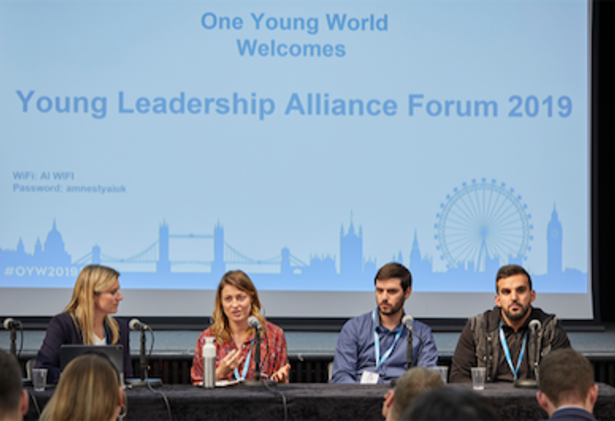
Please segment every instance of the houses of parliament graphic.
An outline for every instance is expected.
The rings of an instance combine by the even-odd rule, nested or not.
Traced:
[[[68,253],[59,228],[54,220],[44,243],[37,239],[33,252],[29,253],[20,239],[15,249],[0,249],[0,286],[28,286],[29,279],[67,279],[72,284],[83,266],[93,263],[121,268],[123,288],[215,289],[225,270],[241,268],[248,273],[260,289],[293,290],[372,290],[374,277],[379,265],[386,264],[365,258],[363,226],[356,227],[352,217],[347,227],[341,226],[339,241],[339,264],[334,256],[313,254],[307,263],[293,255],[289,248],[283,247],[278,255],[265,259],[256,259],[243,253],[225,241],[224,227],[219,223],[214,226],[212,234],[193,234],[175,233],[163,219],[158,228],[158,239],[133,256],[113,257],[94,244],[88,254],[75,258]],[[446,271],[434,271],[433,258],[422,253],[415,230],[409,255],[405,258],[401,252],[389,259],[407,265],[413,274],[413,290],[429,292],[461,291],[466,292],[493,292],[495,275],[501,264],[516,263],[521,265],[532,250],[533,232],[532,219],[521,197],[503,183],[483,179],[464,184],[452,192],[440,206],[435,222],[436,256],[446,263]],[[575,268],[565,268],[562,256],[564,231],[555,204],[544,236],[547,252],[547,273],[531,273],[537,291],[580,293],[587,292],[587,273]],[[172,243],[176,239],[210,243],[211,256],[190,260],[170,260]]]

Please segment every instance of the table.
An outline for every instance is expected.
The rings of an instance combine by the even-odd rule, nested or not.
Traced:
[[[264,386],[235,386],[207,390],[187,385],[168,385],[153,389],[157,394],[146,388],[127,390],[128,406],[127,420],[142,420],[163,421],[170,420],[162,394],[168,399],[173,421],[209,420],[284,420],[283,395],[286,400],[288,420],[337,420],[342,419],[382,421],[381,410],[384,395],[390,387],[385,385],[285,384],[268,389]],[[536,389],[517,389],[508,384],[487,384],[484,391],[476,391],[498,409],[502,420],[533,420],[546,418],[547,414],[540,408],[535,398]],[[599,420],[615,420],[615,387],[599,383],[599,395],[594,413]],[[28,390],[41,408],[53,395],[53,389],[42,392]],[[24,420],[38,420],[38,415],[31,399],[30,409]],[[470,384],[455,384],[447,387],[471,388]]]

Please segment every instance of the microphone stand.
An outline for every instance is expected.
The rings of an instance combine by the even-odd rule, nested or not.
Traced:
[[[538,388],[538,357],[540,353],[540,347],[538,343],[538,328],[530,323],[529,327],[530,333],[528,348],[528,353],[527,357],[529,371],[534,374],[534,379],[530,378],[526,379],[518,379],[514,382],[514,386],[520,388]],[[532,363],[531,359],[535,359]]]
[[[256,332],[255,339],[255,379],[260,382],[261,378],[260,364],[261,356],[261,339],[260,330],[259,328]]]
[[[11,340],[10,349],[10,353],[16,357],[17,357],[16,352],[16,329],[14,325],[10,327],[10,342]]]
[[[415,358],[413,354],[413,340],[412,335],[416,336],[420,342],[419,348],[416,357],[416,363],[418,363],[418,359],[422,350],[424,343],[421,337],[417,335],[414,331],[414,319],[409,315],[404,315],[401,320],[404,327],[408,330],[407,345],[407,365],[408,369],[409,369],[415,366]]]
[[[162,381],[158,378],[148,378],[148,361],[145,349],[145,345],[146,341],[145,336],[145,329],[141,329],[140,332],[140,362],[139,362],[141,374],[140,378],[131,379],[127,379],[126,382],[133,387],[138,387],[145,386],[149,387],[156,386],[162,386]]]
[[[140,340],[140,365],[141,377],[141,381],[144,382],[147,377],[148,373],[148,363],[145,348],[146,339],[145,338],[145,331],[141,329]]]
[[[407,361],[408,369],[412,368],[414,365],[413,357],[413,353],[412,342],[413,344],[412,335],[412,330],[408,329],[407,346]]]
[[[537,328],[535,334],[536,337],[535,340],[535,347],[536,347],[534,359],[534,369],[535,379],[537,383],[538,387],[540,382],[539,375],[539,370],[542,341],[542,336],[540,332],[539,333]]]
[[[17,358],[16,347],[16,336],[17,324],[21,330],[22,346],[23,344],[23,326],[21,322],[17,322],[13,321],[9,328],[10,334],[10,353]],[[29,386],[32,384],[30,378],[22,378],[22,386]],[[6,319],[5,322],[6,324]],[[21,353],[21,348],[20,351]]]
[[[256,327],[255,330],[255,348],[254,353],[255,375],[255,380],[245,380],[241,383],[248,386],[255,386],[264,384],[264,382],[261,378],[260,364],[261,356],[261,327]]]

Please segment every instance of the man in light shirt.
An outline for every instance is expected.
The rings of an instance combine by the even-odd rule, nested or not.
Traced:
[[[361,383],[365,384],[388,383],[393,379],[401,377],[412,366],[434,367],[437,363],[437,350],[431,330],[428,326],[418,321],[413,322],[413,335],[403,323],[405,301],[410,297],[412,289],[412,277],[410,271],[399,263],[389,263],[381,268],[376,275],[375,284],[377,307],[371,311],[348,321],[341,330],[336,347],[331,383]],[[411,339],[411,352],[408,352],[409,334]]]

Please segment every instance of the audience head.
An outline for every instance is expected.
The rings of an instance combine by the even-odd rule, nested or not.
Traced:
[[[398,421],[417,395],[422,392],[433,389],[444,387],[445,385],[439,373],[433,370],[422,367],[414,367],[402,375],[399,379],[398,379],[393,392],[388,394],[383,406],[383,414],[387,421]]]
[[[23,416],[28,411],[28,397],[27,393],[22,387],[22,375],[20,367],[16,358],[12,355],[0,349],[0,421],[22,420]]]
[[[537,399],[540,405],[550,416],[559,406],[570,405],[582,407],[592,413],[598,394],[598,387],[594,381],[594,372],[590,362],[581,354],[571,348],[554,350],[542,359],[539,369],[540,390],[537,394]]]
[[[423,392],[416,397],[409,408],[403,415],[402,420],[410,421],[425,420],[427,421],[434,420],[490,420],[498,421],[499,417],[496,411],[484,400],[478,395],[470,390],[458,387],[445,387]]]
[[[41,416],[40,421],[111,421],[117,418],[121,410],[124,399],[117,372],[113,365],[107,357],[101,354],[89,353],[80,356],[71,361],[63,371],[53,396],[45,408]]]

